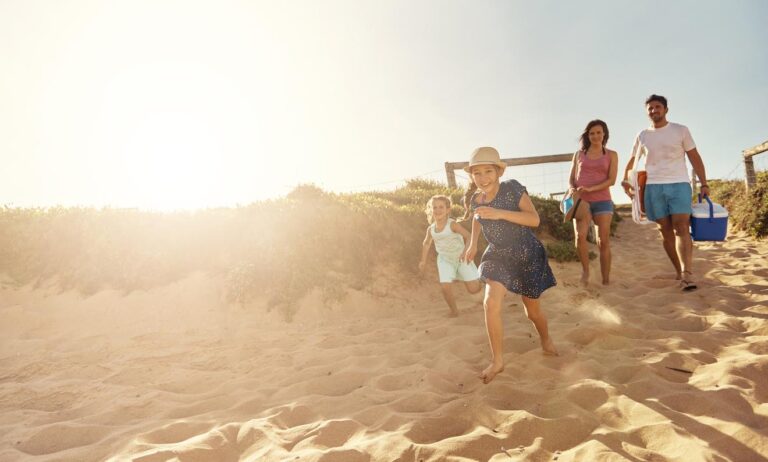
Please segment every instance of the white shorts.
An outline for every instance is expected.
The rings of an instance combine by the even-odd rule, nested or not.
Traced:
[[[438,255],[437,260],[437,264],[440,283],[449,283],[456,280],[465,282],[477,280],[479,279],[479,272],[474,262],[466,263],[462,262],[457,259],[451,259],[443,258]]]

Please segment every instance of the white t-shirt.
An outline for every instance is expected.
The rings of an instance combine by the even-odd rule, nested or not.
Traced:
[[[631,155],[637,160],[642,153],[646,153],[647,184],[665,184],[685,182],[690,182],[685,160],[687,151],[693,150],[696,146],[687,127],[680,124],[668,122],[665,126],[658,128],[650,128],[643,130],[636,136]]]

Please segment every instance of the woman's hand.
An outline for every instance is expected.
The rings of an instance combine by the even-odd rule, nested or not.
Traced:
[[[491,207],[483,206],[475,209],[475,218],[481,218],[485,219],[496,220],[503,219],[504,214],[503,210]]]
[[[626,180],[623,180],[621,184],[624,190],[626,195],[632,199],[634,196],[634,192],[632,186],[630,182]]]
[[[422,261],[419,262],[418,267],[420,272],[423,272],[425,268],[426,264],[426,262],[422,260]]]
[[[584,186],[580,186],[576,189],[578,193],[591,192],[592,190],[592,188],[590,187]]]

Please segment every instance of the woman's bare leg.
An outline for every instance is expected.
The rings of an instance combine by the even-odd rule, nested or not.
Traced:
[[[608,285],[610,281],[611,258],[610,237],[610,229],[612,217],[612,214],[602,214],[593,217],[597,228],[597,242],[600,252],[600,265],[603,285]]]

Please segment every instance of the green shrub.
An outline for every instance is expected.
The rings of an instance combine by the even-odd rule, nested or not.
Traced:
[[[727,181],[709,180],[710,194],[713,200],[724,205],[729,210],[729,226],[745,231],[753,237],[762,238],[768,236],[768,171],[757,172],[755,187],[747,194],[744,182],[740,180],[731,180]]]
[[[461,216],[463,191],[434,181],[416,179],[395,190],[341,194],[328,193],[313,185],[299,185],[284,197],[234,208],[211,209],[194,212],[163,213],[126,209],[62,208],[32,209],[0,208],[0,271],[18,285],[39,282],[55,276],[63,289],[74,289],[89,294],[108,287],[125,291],[145,289],[170,283],[196,272],[224,275],[226,279],[226,298],[232,303],[245,304],[260,298],[291,320],[299,300],[312,290],[319,290],[323,299],[329,302],[340,301],[349,287],[363,289],[373,284],[374,269],[380,267],[393,268],[404,277],[415,276],[425,230],[428,224],[424,210],[427,200],[435,194],[446,194],[454,200],[453,217]],[[550,247],[550,255],[556,260],[573,259],[571,223],[563,224],[557,201],[532,197],[541,217],[540,234],[567,242]]]
[[[573,241],[554,241],[546,244],[546,248],[548,257],[559,262],[580,261],[575,247]],[[590,250],[588,254],[591,261],[598,256]]]

